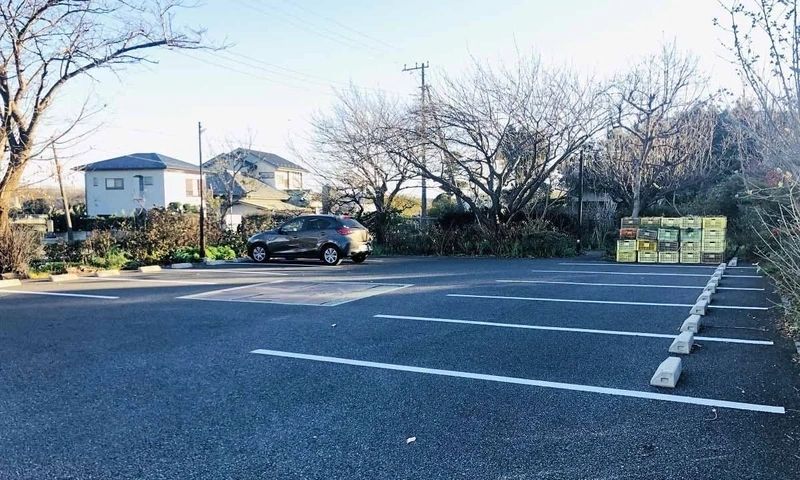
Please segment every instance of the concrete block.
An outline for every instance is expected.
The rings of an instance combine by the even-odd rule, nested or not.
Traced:
[[[697,299],[697,303],[701,302],[705,302],[709,304],[711,303],[711,298],[712,296],[710,292],[706,291],[704,291]]]
[[[682,332],[690,332],[695,334],[698,333],[701,327],[701,315],[690,315],[683,323],[679,330]]]
[[[14,287],[21,286],[21,281],[18,279],[3,279],[5,280],[0,280],[0,288]]]
[[[18,277],[16,273],[6,272],[8,273],[4,273],[0,274],[0,280],[10,280],[17,279]]]
[[[107,277],[117,276],[121,275],[119,270],[99,270],[94,273],[94,277],[106,278]]]
[[[708,284],[712,284],[716,287],[718,287],[720,282],[720,279],[715,277],[711,277],[713,278],[709,279]]]
[[[665,361],[660,364],[655,373],[651,379],[650,384],[653,386],[659,387],[674,388],[676,385],[682,372],[682,360],[678,357],[668,357]]]
[[[728,267],[736,267],[738,264],[738,259],[737,257],[733,257],[728,263]]]
[[[149,266],[142,266],[138,268],[138,271],[142,273],[152,273],[159,272],[162,270],[160,266],[156,265],[153,265]]]
[[[720,273],[714,273],[711,278],[713,280],[717,280],[715,281],[720,282],[722,277],[722,274]]]
[[[669,349],[669,353],[678,354],[690,354],[693,344],[694,338],[694,334],[689,331],[685,331],[678,335],[672,343]]]
[[[718,265],[717,269],[720,270],[725,271],[727,266],[726,263],[722,263]]]
[[[704,301],[699,301],[691,308],[690,313],[690,315],[705,315],[708,306],[708,302]]]
[[[204,259],[205,266],[206,265],[223,265],[227,263],[225,260],[214,260]]]
[[[67,273],[69,274],[52,275],[51,274],[49,278],[51,282],[61,282],[77,280],[79,277],[75,274],[71,274]]]
[[[173,269],[188,269],[193,267],[193,263],[174,263],[176,264],[172,264],[170,268]]]

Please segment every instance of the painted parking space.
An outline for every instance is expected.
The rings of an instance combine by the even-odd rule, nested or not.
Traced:
[[[667,350],[689,308],[642,305],[550,302],[447,296],[457,294],[603,300],[608,302],[685,303],[697,297],[710,273],[702,277],[664,277],[613,275],[534,274],[530,271],[570,268],[555,261],[462,259],[387,259],[379,264],[272,275],[201,268],[134,277],[143,280],[193,283],[87,281],[74,285],[38,285],[30,289],[55,289],[121,296],[113,309],[91,307],[90,300],[49,298],[35,313],[13,305],[13,320],[0,318],[0,345],[5,357],[0,374],[10,415],[26,418],[27,429],[5,429],[7,437],[47,453],[30,432],[45,429],[82,454],[81,429],[91,429],[98,440],[139,453],[159,438],[158,453],[179,432],[191,432],[180,439],[181,445],[231,445],[251,455],[269,442],[285,461],[302,463],[315,455],[353,460],[354,451],[371,452],[372,444],[407,458],[439,463],[444,453],[456,462],[483,455],[521,459],[543,454],[565,478],[582,478],[586,467],[548,457],[553,452],[614,452],[615,461],[647,462],[647,473],[664,465],[741,465],[766,471],[769,465],[755,445],[762,440],[789,458],[797,445],[782,435],[800,406],[784,344],[771,323],[772,311],[713,309],[705,317],[693,354],[682,356],[685,371],[676,389],[659,389],[648,384],[655,367],[669,355]],[[718,291],[711,304],[769,306],[770,290],[764,279],[738,279],[743,290]],[[403,287],[362,297],[369,286]],[[347,294],[359,298],[331,309],[317,306],[346,299]],[[229,454],[211,449],[205,453],[218,461]],[[34,409],[23,407],[29,397],[38,399]],[[49,422],[55,416],[67,419],[56,426]],[[607,464],[607,459],[594,463],[593,472]],[[529,279],[563,283],[529,284]],[[664,288],[635,286],[644,281]],[[195,296],[223,301],[193,301]]]

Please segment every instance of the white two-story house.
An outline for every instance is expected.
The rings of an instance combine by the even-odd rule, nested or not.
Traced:
[[[75,167],[75,170],[85,172],[85,190],[87,214],[91,216],[104,215],[130,215],[139,210],[148,210],[154,207],[165,207],[174,202],[199,206],[201,186],[199,166],[156,153],[136,153]]]

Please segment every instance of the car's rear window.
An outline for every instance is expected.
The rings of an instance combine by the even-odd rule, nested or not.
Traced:
[[[351,228],[363,229],[367,229],[365,227],[357,221],[353,219],[349,218],[341,218],[343,219],[339,219],[343,226]]]

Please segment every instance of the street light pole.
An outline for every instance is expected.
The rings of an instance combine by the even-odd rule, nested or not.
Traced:
[[[204,226],[205,220],[204,197],[204,177],[203,168],[202,145],[202,129],[201,122],[198,122],[198,148],[199,158],[200,180],[200,202],[199,213],[200,217],[199,221],[200,239],[200,258],[204,260],[206,256],[205,249],[205,230]]]
[[[577,253],[581,254],[582,248],[583,220],[583,178],[584,156],[584,151],[582,147],[579,157],[579,179],[578,202],[579,202],[578,209],[578,230]]]

